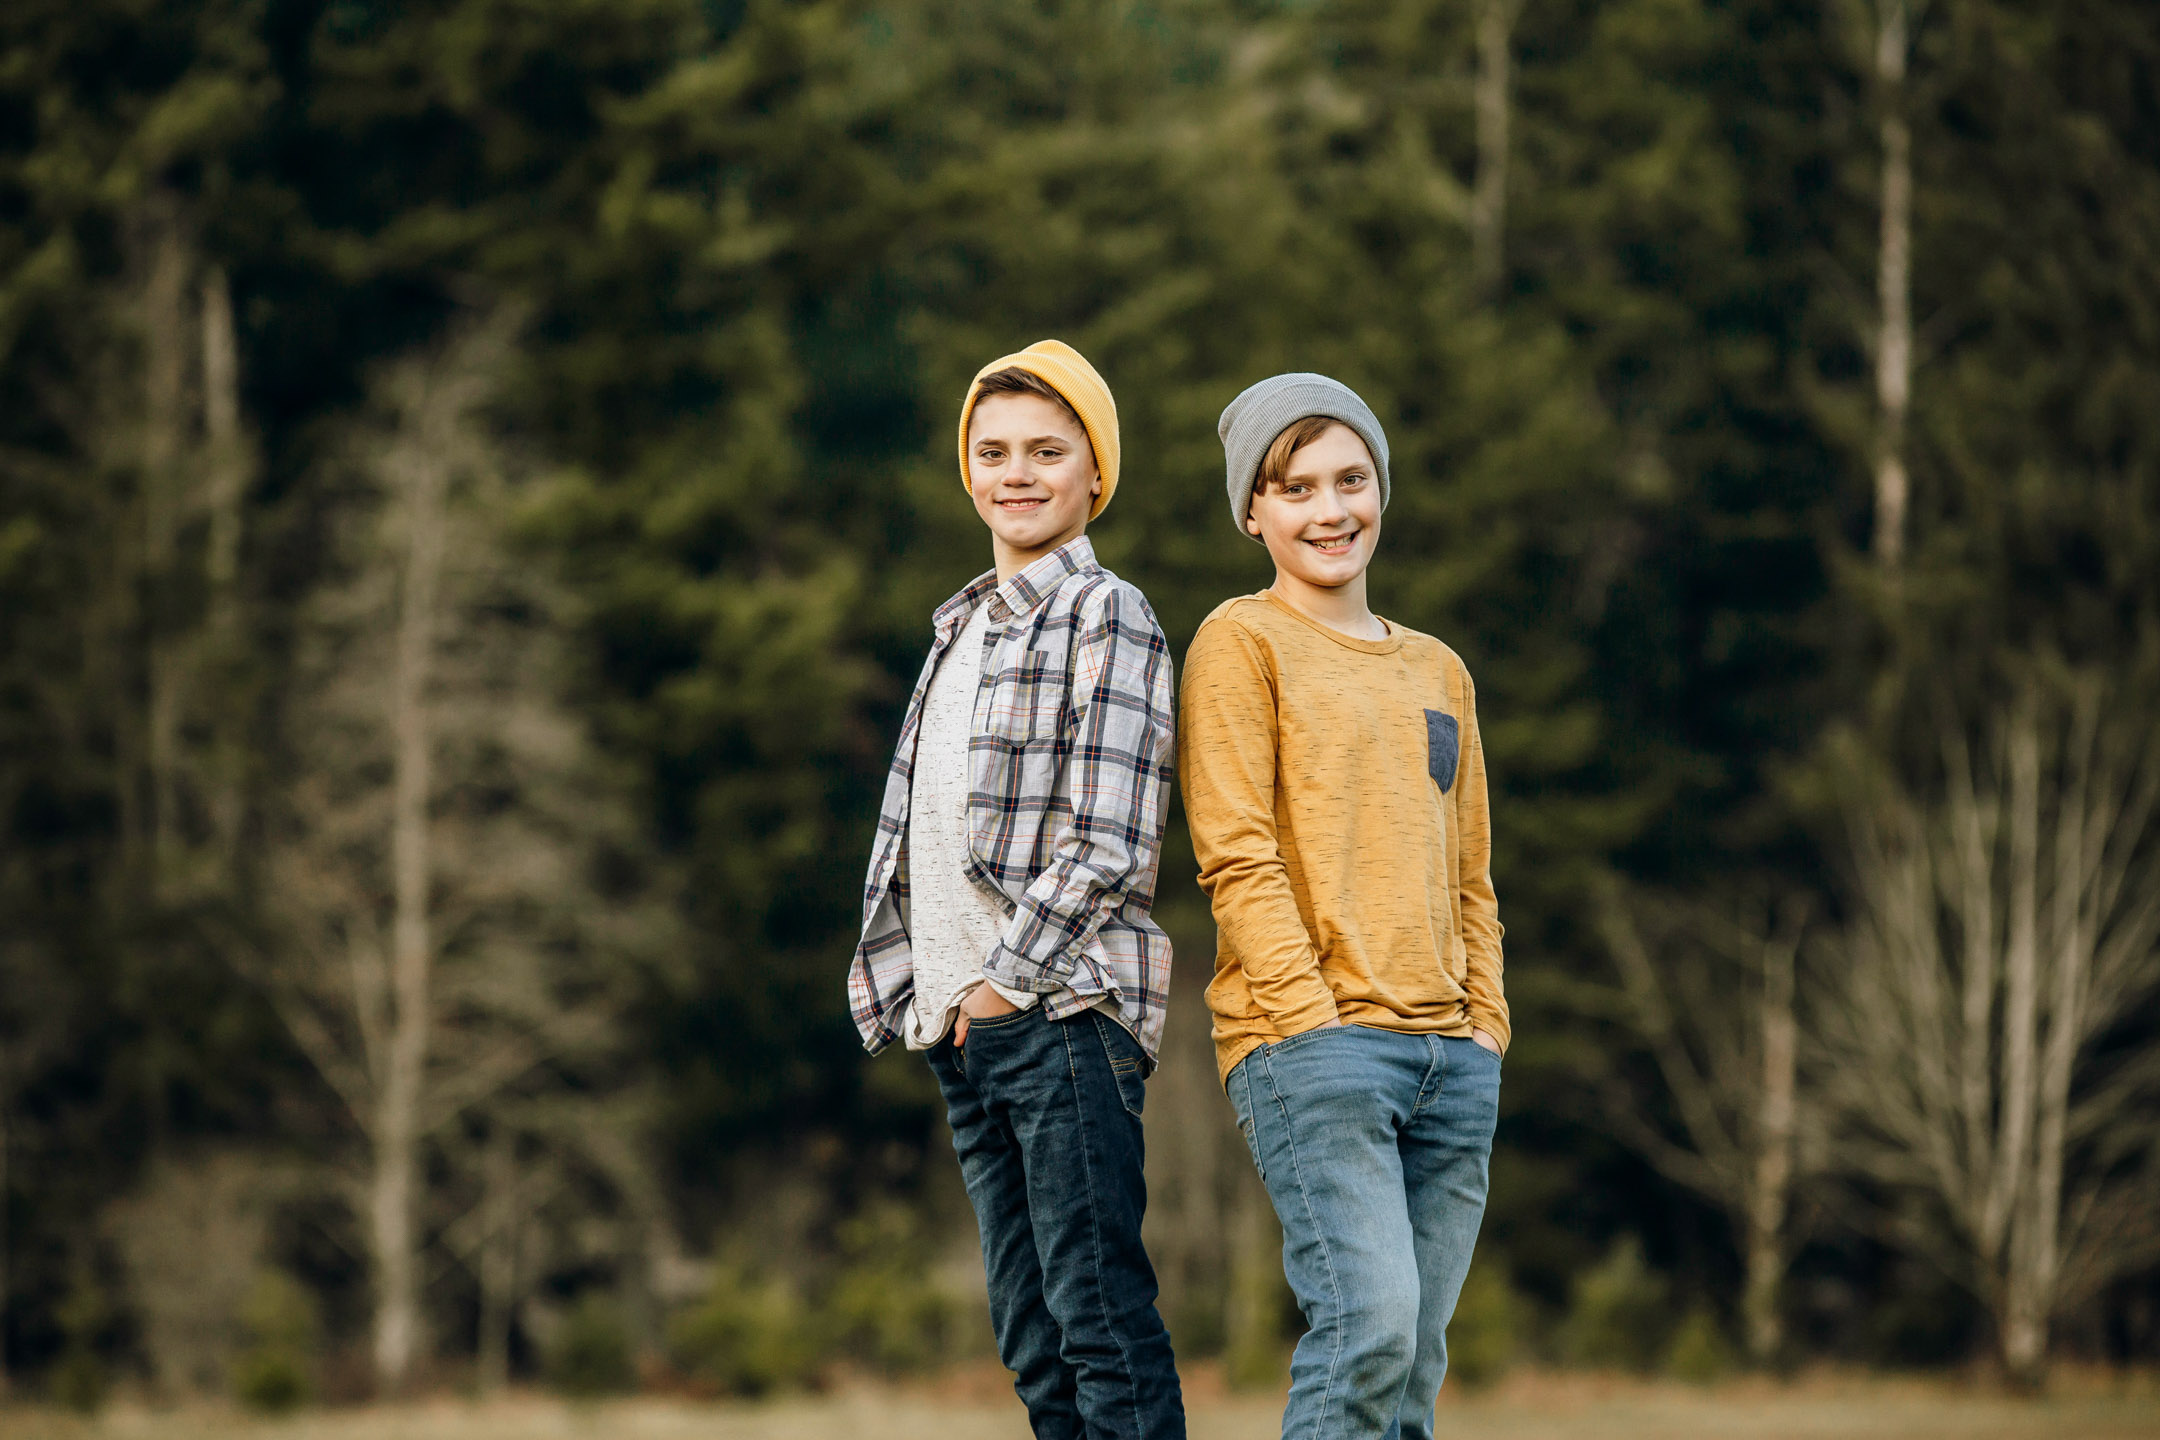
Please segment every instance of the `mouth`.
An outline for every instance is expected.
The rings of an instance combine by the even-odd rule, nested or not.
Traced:
[[[1305,539],[1304,543],[1322,555],[1333,556],[1345,555],[1353,549],[1360,531],[1355,530],[1338,535]]]
[[[993,502],[998,509],[1007,513],[1026,513],[1038,508],[1047,503],[1045,499],[1038,497],[1019,497],[1021,498],[1000,499]]]

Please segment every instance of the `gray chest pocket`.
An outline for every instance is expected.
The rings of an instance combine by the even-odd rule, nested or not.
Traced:
[[[1446,712],[1427,709],[1424,713],[1427,721],[1428,743],[1428,768],[1432,778],[1444,793],[1450,791],[1456,776],[1460,741],[1458,720]]]

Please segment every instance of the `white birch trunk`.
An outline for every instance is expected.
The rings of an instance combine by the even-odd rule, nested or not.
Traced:
[[[385,1393],[397,1393],[408,1377],[419,1329],[416,1191],[420,1141],[419,1110],[428,1061],[432,971],[430,818],[433,736],[428,698],[437,605],[442,579],[447,471],[434,426],[423,426],[417,444],[402,446],[394,466],[404,502],[404,551],[389,707],[393,747],[391,1003],[385,1070],[379,1082],[369,1209],[377,1276],[374,1354],[378,1384]]]
[[[1874,459],[1876,556],[1881,565],[1894,572],[1902,562],[1909,504],[1909,480],[1905,458],[1905,433],[1911,392],[1912,332],[1910,309],[1912,184],[1909,125],[1904,111],[1908,40],[1907,0],[1879,0],[1874,69],[1880,109],[1879,136],[1881,155],[1878,275],[1878,327],[1875,376],[1879,425]]]
[[[1474,84],[1477,163],[1471,207],[1473,273],[1478,286],[1489,294],[1499,285],[1504,270],[1507,186],[1509,178],[1513,28],[1523,0],[1480,0],[1476,17],[1477,60]]]

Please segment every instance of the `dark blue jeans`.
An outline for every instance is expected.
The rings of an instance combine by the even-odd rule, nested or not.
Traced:
[[[1180,1388],[1166,1331],[1155,1308],[1157,1281],[1140,1239],[1145,1197],[1141,1116],[1144,1060],[1139,1045],[1122,1026],[1093,1010],[1059,1021],[1046,1020],[1039,1005],[1013,1015],[972,1022],[964,1050],[944,1041],[926,1053],[943,1091],[964,1182],[979,1222],[996,1342],[1039,1440],[1182,1440],[1185,1430]]]
[[[1467,1273],[1484,1209],[1502,1066],[1500,1059],[1468,1038],[1405,1034],[1354,1025],[1302,1033],[1250,1052],[1228,1076],[1229,1096],[1283,1228],[1285,1272],[1310,1327],[1294,1351],[1282,1435],[1289,1440],[1432,1440],[1436,1400],[1447,1366],[1445,1332]]]

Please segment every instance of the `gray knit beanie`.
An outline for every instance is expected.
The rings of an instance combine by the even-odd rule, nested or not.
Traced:
[[[1255,383],[1232,400],[1222,414],[1217,429],[1225,449],[1228,498],[1235,526],[1251,539],[1245,525],[1259,468],[1275,438],[1300,419],[1317,415],[1342,422],[1359,435],[1371,453],[1377,468],[1382,510],[1386,506],[1390,493],[1389,454],[1385,433],[1371,409],[1353,390],[1337,381],[1314,372],[1280,374]]]

